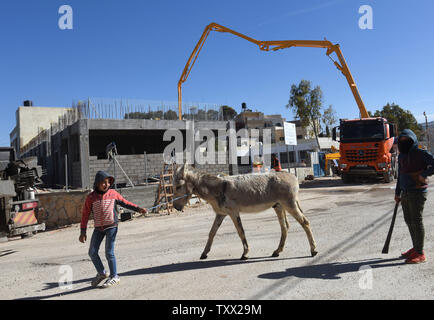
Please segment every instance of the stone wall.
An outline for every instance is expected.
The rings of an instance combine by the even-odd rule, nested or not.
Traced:
[[[90,189],[85,191],[55,192],[37,194],[41,209],[38,215],[38,222],[40,223],[44,222],[49,230],[81,222],[82,210],[86,197],[90,193]],[[156,195],[158,191],[158,184],[151,184],[151,185],[132,188],[123,188],[117,190],[123,197],[129,201],[134,203],[140,207],[149,208],[153,206],[155,201]],[[93,226],[93,216],[91,215],[89,219],[89,227]]]
[[[69,192],[55,192],[38,194],[37,197],[40,202],[40,208],[43,209],[39,211],[38,222],[40,223],[44,222],[47,228],[52,229],[81,222],[81,212],[85,199],[89,192],[90,191],[71,191]]]

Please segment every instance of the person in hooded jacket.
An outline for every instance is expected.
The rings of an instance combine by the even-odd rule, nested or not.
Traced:
[[[405,262],[412,264],[425,262],[426,258],[424,250],[424,242],[425,232],[422,214],[427,197],[428,177],[434,174],[434,158],[431,153],[418,147],[418,141],[414,132],[409,129],[404,129],[398,138],[398,148],[399,152],[398,163],[398,178],[395,193],[395,200],[397,203],[401,202],[405,221],[408,227],[413,245],[413,248],[403,253],[402,257],[406,259]]]
[[[97,275],[92,281],[92,286],[96,287],[101,281],[106,280],[102,287],[106,288],[119,283],[120,279],[117,273],[116,261],[114,253],[114,248],[116,236],[118,229],[118,217],[116,209],[116,205],[144,214],[148,211],[139,207],[123,198],[119,193],[112,188],[115,178],[103,171],[99,171],[96,173],[93,190],[87,197],[83,206],[81,224],[81,232],[78,240],[83,243],[87,240],[86,232],[89,216],[93,212],[94,222],[94,230],[91,238],[89,250],[89,255],[97,271]],[[105,252],[109,267],[111,273],[107,273],[100,258],[98,253],[100,245],[104,238],[106,238],[105,247]]]

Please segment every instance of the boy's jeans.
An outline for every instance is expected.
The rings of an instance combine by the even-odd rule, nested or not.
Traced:
[[[117,276],[116,261],[114,253],[114,248],[115,240],[118,229],[118,227],[114,227],[102,231],[95,229],[92,235],[89,251],[89,255],[96,269],[99,274],[104,274],[105,270],[101,260],[98,254],[99,248],[102,241],[106,236],[105,249],[105,253],[108,263],[110,271],[110,277]]]
[[[403,192],[401,198],[402,205],[404,216],[405,221],[409,229],[412,240],[413,246],[416,251],[421,254],[423,250],[424,244],[424,237],[425,235],[422,215],[424,207],[425,201],[427,200],[427,196],[426,192]]]

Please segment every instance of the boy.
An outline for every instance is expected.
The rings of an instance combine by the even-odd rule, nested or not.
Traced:
[[[427,198],[428,176],[434,174],[434,158],[432,154],[419,148],[417,138],[413,131],[408,129],[404,129],[398,138],[398,148],[400,153],[398,158],[399,166],[399,174],[395,192],[395,200],[398,204],[401,201],[405,220],[409,230],[414,247],[406,252],[402,253],[402,257],[406,259],[406,263],[412,264],[426,262],[426,257],[423,250],[424,242],[424,228],[422,216],[425,202]]]
[[[120,278],[117,274],[116,261],[114,254],[114,245],[118,227],[118,221],[116,209],[116,205],[138,212],[145,214],[148,210],[140,208],[136,205],[126,200],[117,192],[111,188],[115,178],[102,171],[98,171],[95,177],[94,186],[94,191],[87,196],[82,212],[80,242],[84,243],[87,238],[86,233],[87,225],[90,213],[92,212],[94,216],[94,224],[95,228],[90,242],[89,255],[98,273],[92,282],[92,286],[95,287],[102,281],[107,279],[103,285],[104,289],[120,282]],[[105,252],[110,271],[110,275],[106,272],[98,253],[100,245],[105,236],[106,237]]]

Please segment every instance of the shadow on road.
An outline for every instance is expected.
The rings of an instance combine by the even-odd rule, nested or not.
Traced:
[[[332,177],[322,177],[314,180],[308,181],[304,181],[299,185],[300,189],[326,188],[333,187],[343,187],[366,186],[372,186],[381,183],[381,180],[377,179],[363,179],[365,180],[360,179],[350,183],[344,184],[340,178]],[[392,185],[394,184],[389,184]]]
[[[0,257],[6,256],[17,252],[18,251],[10,250],[2,250],[4,251],[0,251]]]
[[[87,279],[82,279],[74,281],[71,282],[70,285],[74,286],[78,284],[85,283],[89,283],[89,286],[69,291],[66,289],[60,292],[55,293],[55,294],[44,296],[38,296],[28,297],[16,299],[17,300],[39,300],[59,297],[72,294],[83,292],[95,289],[99,289],[91,286],[90,285],[90,284],[93,279],[94,278],[85,278]],[[44,291],[48,290],[57,289],[59,288],[59,282],[47,282],[49,283],[45,283],[45,287],[39,291]]]
[[[295,257],[278,259],[270,257],[265,257],[249,258],[249,260],[230,259],[222,260],[205,260],[189,262],[177,263],[133,270],[122,273],[118,273],[120,277],[127,276],[136,276],[148,274],[155,274],[176,272],[202,269],[235,265],[240,264],[256,263],[260,262],[299,259],[310,258],[310,256],[305,256],[303,257]],[[83,292],[91,290],[97,290],[101,289],[100,287],[94,288],[89,285],[85,287],[73,290],[66,290],[49,295],[28,297],[16,299],[17,300],[38,300],[54,298]],[[59,282],[51,282],[45,283],[45,287],[41,291],[51,290],[59,288]],[[70,282],[72,286],[84,283],[90,283],[93,278],[87,278]]]
[[[381,268],[392,267],[405,264],[403,260],[399,258],[392,259],[377,259],[343,263],[330,263],[297,267],[288,269],[286,271],[278,272],[273,272],[260,275],[258,277],[262,279],[281,279],[291,277],[310,279],[322,279],[326,280],[335,279],[341,279],[340,275],[345,273],[358,272],[362,266],[368,266],[374,269]],[[401,262],[392,263],[392,262],[399,261]]]
[[[91,290],[96,290],[100,289],[99,287],[95,288],[89,285],[89,286],[69,291],[65,289],[65,290],[51,295],[41,296],[37,296],[14,299],[17,300],[41,300],[45,299],[56,298],[64,296],[83,292]],[[48,288],[42,289],[45,290],[59,288],[59,284],[57,283],[47,283]],[[90,283],[93,278],[88,278],[90,279],[83,279],[78,281],[74,281],[73,280],[72,285],[79,283],[86,282]]]
[[[118,274],[121,276],[134,276],[148,274],[153,274],[168,273],[194,270],[212,268],[229,266],[241,264],[246,264],[264,262],[270,261],[289,260],[298,259],[311,258],[311,256],[305,256],[303,257],[298,257],[275,259],[277,258],[265,257],[250,258],[247,260],[232,259],[218,260],[205,260],[189,262],[177,263],[158,266],[153,267],[133,270]]]
[[[304,181],[299,185],[300,189],[320,188],[327,187],[331,187],[346,186],[342,181],[340,178],[335,178],[329,177],[331,178],[325,178],[317,179],[309,181],[308,180]]]

